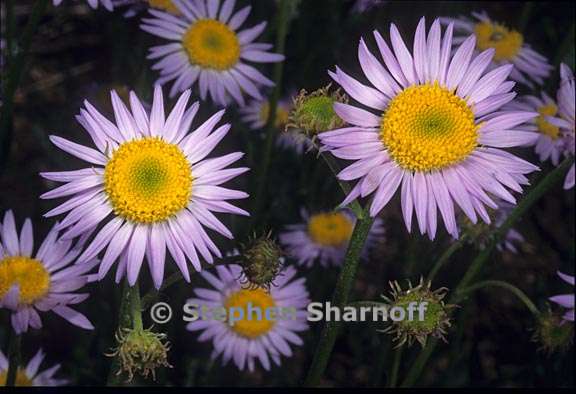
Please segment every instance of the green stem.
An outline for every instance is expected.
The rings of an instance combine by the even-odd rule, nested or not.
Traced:
[[[493,250],[512,226],[547,192],[553,187],[557,185],[563,180],[566,171],[573,162],[575,158],[566,158],[560,165],[549,173],[539,182],[534,185],[527,191],[525,196],[518,204],[510,214],[506,220],[494,233],[491,240],[485,249],[478,254],[457,286],[452,294],[448,303],[451,304],[456,302],[462,289],[468,287],[490,256]],[[406,378],[401,385],[403,387],[412,387],[419,377],[439,341],[435,338],[434,337],[420,353],[410,369]]]
[[[27,58],[34,33],[39,22],[48,4],[49,0],[37,0],[34,5],[30,17],[22,35],[17,56],[13,58],[9,65],[9,70],[4,83],[2,95],[3,101],[2,111],[0,113],[0,172],[3,170],[10,148],[12,137],[12,118],[14,106],[14,97],[17,89],[21,81]]]
[[[130,300],[130,311],[132,323],[132,328],[139,331],[143,331],[142,310],[140,295],[139,286],[138,282],[136,282],[133,287],[129,288]]]
[[[451,246],[443,252],[443,253],[438,259],[431,270],[428,276],[428,281],[432,282],[438,272],[450,259],[455,252],[462,248],[468,239],[467,235],[463,235],[455,242],[453,242]]]
[[[330,305],[340,308],[342,308],[348,304],[348,299],[356,274],[359,260],[367,237],[374,220],[369,214],[369,208],[367,207],[364,212],[363,218],[357,220],[351,237],[342,268],[335,287]],[[321,333],[319,342],[316,349],[311,366],[304,384],[309,387],[312,386],[318,386],[320,380],[327,366],[340,326],[340,322],[336,321],[327,321]]]
[[[463,289],[458,292],[457,296],[461,299],[466,295],[475,291],[483,288],[492,286],[499,287],[506,289],[510,291],[521,301],[522,301],[529,311],[537,317],[540,315],[540,312],[533,302],[527,297],[525,293],[515,286],[509,283],[503,281],[495,280],[485,280]]]
[[[9,359],[8,364],[9,362],[6,380],[6,387],[15,387],[17,375],[21,360],[21,335],[12,332],[10,337],[9,344],[8,355]]]
[[[253,202],[252,213],[253,220],[258,217],[260,211],[265,189],[269,166],[270,166],[274,140],[276,135],[276,119],[278,103],[282,89],[282,81],[284,65],[284,61],[274,64],[273,77],[275,86],[269,101],[269,111],[266,126],[266,137],[263,157],[260,166],[260,171],[257,182],[256,191]],[[278,20],[277,25],[276,52],[283,54],[285,50],[286,37],[288,32],[288,27],[291,16],[291,8],[293,0],[281,0],[279,7]]]
[[[401,347],[395,350],[395,351],[393,363],[391,370],[390,377],[388,385],[388,387],[392,388],[396,387],[397,383],[400,364],[402,358],[403,348],[404,347]]]

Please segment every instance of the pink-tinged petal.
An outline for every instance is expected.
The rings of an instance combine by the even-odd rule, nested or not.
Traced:
[[[440,172],[434,172],[429,174],[431,178],[430,186],[432,187],[435,199],[443,219],[443,221],[447,230],[454,238],[458,238],[458,230],[455,217],[454,206],[447,187]]]
[[[220,10],[219,16],[218,19],[223,23],[227,23],[229,19],[232,14],[235,4],[235,0],[225,0]]]
[[[473,59],[467,71],[459,85],[457,91],[457,95],[463,98],[467,97],[473,89],[474,86],[484,71],[488,66],[492,60],[495,51],[493,48],[489,48],[481,53]]]
[[[182,93],[176,104],[170,113],[167,119],[161,134],[167,141],[173,142],[178,132],[189,98],[191,94],[190,90],[186,90],[186,91]]]
[[[574,294],[568,294],[564,295],[560,295],[554,296],[549,298],[549,300],[557,304],[566,308],[574,308],[575,301],[574,297],[575,298]]]
[[[148,225],[137,225],[134,229],[127,251],[128,254],[127,259],[127,266],[128,282],[130,286],[134,286],[137,280],[144,257],[148,240]]]
[[[166,243],[163,232],[163,229],[161,225],[156,225],[151,228],[149,240],[149,266],[156,289],[159,289],[163,280],[165,263],[166,247]]]
[[[414,207],[412,186],[413,184],[413,176],[410,171],[405,171],[403,178],[401,192],[401,202],[402,212],[405,224],[408,232],[411,233],[411,226]]]
[[[513,65],[504,65],[488,73],[481,78],[475,85],[472,89],[472,92],[468,101],[471,103],[476,103],[481,101],[488,97],[495,92],[498,87],[505,81],[513,67]]]
[[[439,81],[439,77],[441,49],[441,32],[440,21],[439,19],[435,19],[430,29],[428,36],[427,46],[428,62],[428,77],[427,82]]]
[[[244,22],[247,18],[251,10],[251,6],[246,6],[236,13],[230,20],[228,24],[229,27],[233,30],[237,30]]]
[[[61,137],[51,135],[49,138],[52,143],[64,151],[70,154],[87,162],[100,165],[105,166],[108,160],[102,153],[94,149],[83,146],[67,140]]]
[[[251,28],[243,30],[237,34],[237,37],[240,43],[240,44],[244,45],[249,43],[253,41],[257,37],[262,34],[267,25],[267,22],[262,22],[257,25]]]
[[[53,313],[54,312],[62,317],[74,325],[87,330],[93,330],[94,326],[90,322],[84,315],[66,306],[61,305],[53,309]]]
[[[125,140],[130,140],[135,138],[138,136],[136,123],[132,115],[118,95],[115,90],[111,90],[111,99],[117,126],[120,132],[124,137]]]
[[[425,17],[422,17],[419,22],[417,26],[415,34],[413,47],[414,63],[414,69],[419,82],[424,84],[428,79],[428,64],[429,60],[428,55],[426,37],[426,30]]]
[[[160,134],[164,128],[165,122],[165,117],[163,96],[162,89],[160,85],[156,85],[154,89],[154,95],[150,118],[150,135],[155,136],[160,135]]]
[[[416,84],[417,80],[416,75],[414,69],[414,63],[412,57],[401,36],[395,24],[393,22],[390,26],[390,37],[393,49],[403,74],[408,82],[411,84]]]
[[[573,163],[572,165],[566,176],[565,181],[563,187],[566,191],[574,187],[575,183],[575,166]]]
[[[12,211],[8,209],[5,213],[2,226],[0,227],[2,238],[2,242],[8,254],[9,255],[14,256],[19,255],[20,251],[19,239],[17,233],[15,223],[14,215]]]
[[[44,352],[40,348],[35,355],[30,361],[26,367],[26,375],[30,377],[34,377],[37,375],[39,367],[43,360],[45,356]]]
[[[341,118],[348,123],[359,126],[366,127],[379,127],[380,123],[380,118],[373,114],[369,112],[364,110],[347,104],[339,103],[335,103],[333,108],[337,115]]]
[[[134,92],[130,91],[129,97],[131,110],[138,130],[140,134],[145,136],[150,134],[149,127],[149,120],[148,115],[142,104]]]
[[[396,82],[375,57],[368,49],[363,39],[361,39],[358,51],[359,62],[364,73],[370,82],[379,90],[387,96],[391,98],[402,89],[400,87]]]
[[[91,243],[85,250],[78,258],[78,263],[82,263],[92,259],[97,256],[99,252],[105,248],[116,234],[116,233],[124,221],[121,217],[115,217],[102,228]]]
[[[469,36],[455,52],[446,75],[446,86],[449,90],[456,89],[468,69],[473,52],[475,47],[476,39],[474,35]]]
[[[396,167],[392,167],[390,171],[386,175],[383,181],[380,185],[376,193],[371,205],[370,210],[370,215],[373,217],[377,215],[382,209],[390,200],[395,193],[398,188],[403,177],[403,171]]]
[[[329,75],[338,83],[339,83],[348,94],[357,101],[367,106],[378,110],[382,110],[386,107],[387,101],[386,97],[384,96],[378,91],[359,82],[345,73],[337,67],[336,69],[336,73],[329,71]]]
[[[126,248],[135,226],[129,222],[125,222],[123,226],[116,232],[114,237],[111,240],[99,267],[98,276],[98,280],[102,280],[106,275],[112,265],[120,255]]]
[[[32,222],[28,217],[25,221],[21,231],[20,238],[20,254],[24,256],[31,257],[32,255],[34,242],[33,239],[33,233]]]
[[[427,187],[425,175],[417,171],[414,175],[412,187],[413,197],[416,214],[418,221],[421,234],[423,234],[426,232],[427,222],[427,216],[428,198],[432,198],[428,194],[429,192]]]
[[[507,130],[505,131],[496,131],[489,133],[481,133],[478,142],[484,145],[501,148],[507,148],[511,147],[532,145],[540,137],[539,133],[520,130]]]
[[[382,57],[385,63],[387,68],[398,83],[404,87],[408,87],[410,84],[407,80],[403,73],[401,68],[396,58],[378,31],[375,30],[373,33],[375,38]]]
[[[469,193],[463,184],[457,173],[453,169],[449,168],[442,172],[445,184],[450,194],[454,200],[474,225],[477,221],[477,216],[469,196]]]
[[[575,284],[575,277],[563,273],[559,271],[557,271],[558,276],[566,282],[574,286]]]

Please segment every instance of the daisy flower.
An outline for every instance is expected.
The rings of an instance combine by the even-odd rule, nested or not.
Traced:
[[[343,262],[349,241],[353,231],[356,219],[352,212],[346,209],[332,212],[320,212],[310,215],[302,208],[301,215],[304,222],[287,226],[285,231],[279,235],[280,242],[284,245],[289,256],[295,258],[300,265],[311,267],[316,260],[322,266],[339,265]],[[385,232],[382,219],[377,218],[370,231],[363,252],[365,258],[369,251],[382,240]]]
[[[567,157],[574,157],[575,153],[575,105],[576,99],[574,75],[571,69],[566,64],[561,64],[560,68],[561,78],[561,83],[557,94],[558,112],[557,117],[548,118],[548,121],[560,128],[562,134],[562,138],[564,142],[564,155]],[[575,183],[575,165],[573,163],[565,179],[564,189],[571,189]]]
[[[563,317],[564,320],[570,321],[574,321],[574,302],[575,296],[573,292],[568,294],[559,295],[548,298],[549,300],[563,307],[568,309],[568,310]],[[573,286],[575,285],[575,277],[570,275],[564,274],[558,271],[557,273],[560,278],[569,284]]]
[[[114,7],[113,0],[86,0],[89,5],[94,9],[98,8],[99,3],[108,10],[112,11]],[[53,5],[55,6],[59,6],[62,2],[64,0],[53,0]]]
[[[547,120],[548,117],[557,115],[558,109],[556,104],[553,99],[544,92],[542,92],[540,98],[532,95],[522,97],[518,100],[512,102],[505,108],[513,110],[534,111],[539,113],[538,117],[532,120],[526,125],[521,126],[526,130],[535,132],[539,132],[539,136],[535,143],[535,152],[538,154],[540,161],[544,162],[550,159],[553,165],[558,165],[560,158],[564,151],[565,146],[565,142],[561,137],[560,128]]]
[[[182,14],[181,19],[164,12],[149,10],[155,18],[145,18],[141,28],[149,33],[170,40],[169,44],[152,47],[148,59],[161,59],[151,68],[160,70],[159,84],[175,80],[170,91],[170,96],[189,88],[198,80],[200,99],[205,100],[209,94],[214,102],[225,106],[233,99],[242,107],[245,103],[244,94],[258,100],[264,100],[259,90],[259,85],[270,87],[275,84],[246,62],[263,63],[284,61],[283,55],[268,52],[273,45],[253,42],[265,29],[266,21],[253,27],[240,30],[252,7],[248,6],[233,14],[235,0],[225,0],[220,8],[219,1],[198,0],[192,1],[172,0]]]
[[[30,219],[26,219],[18,236],[13,211],[7,211],[0,226],[0,306],[11,310],[11,322],[15,332],[19,334],[27,331],[29,327],[38,329],[42,327],[42,322],[38,312],[54,312],[74,325],[86,329],[93,329],[93,326],[84,315],[69,307],[88,299],[88,294],[74,292],[86,285],[88,278],[87,274],[99,261],[93,259],[82,265],[74,265],[85,240],[81,239],[75,244],[69,240],[63,240],[58,233],[59,225],[55,224],[34,255],[34,246],[33,227]]]
[[[513,64],[514,68],[510,71],[510,78],[533,88],[532,80],[541,86],[545,78],[549,76],[553,68],[545,57],[534,50],[524,42],[524,37],[518,32],[490,19],[485,11],[480,13],[472,13],[474,20],[465,17],[455,18],[440,18],[444,24],[454,23],[455,31],[461,32],[461,36],[454,37],[453,44],[457,45],[463,43],[471,33],[476,37],[476,50],[483,51],[490,48],[494,49],[493,61],[495,66],[506,64]]]
[[[301,155],[313,149],[314,147],[312,140],[299,130],[295,129],[289,129],[280,132],[277,136],[276,143],[278,147],[285,149],[294,151],[297,155]]]
[[[98,272],[98,278],[102,280],[118,257],[117,282],[126,274],[130,286],[136,282],[145,256],[155,285],[158,289],[162,284],[167,248],[186,280],[190,280],[187,264],[188,259],[197,271],[201,270],[199,254],[209,263],[213,263],[213,255],[222,256],[204,228],[209,228],[231,239],[233,234],[215,217],[214,212],[248,215],[245,211],[230,204],[227,200],[247,198],[246,193],[221,187],[223,183],[247,171],[247,168],[225,168],[244,156],[238,152],[215,158],[205,159],[229,131],[230,125],[226,124],[214,129],[224,115],[224,110],[218,112],[190,133],[190,126],[200,106],[196,103],[186,110],[191,91],[182,94],[166,119],[161,87],[156,86],[150,114],[145,110],[134,92],[130,92],[130,111],[113,90],[111,93],[116,124],[108,120],[87,101],[77,119],[92,137],[96,149],[80,145],[57,136],[50,136],[51,141],[62,150],[89,163],[90,167],[74,171],[42,173],[44,178],[66,184],[40,196],[46,199],[68,197],[68,201],[47,213],[48,217],[68,212],[59,228],[66,229],[63,239],[71,239],[104,224],[90,244],[79,258],[80,262],[90,259],[107,247]]]
[[[370,208],[370,216],[376,216],[400,188],[402,210],[407,229],[411,231],[412,215],[416,213],[420,231],[433,239],[436,233],[438,209],[447,230],[454,238],[458,237],[454,202],[458,205],[474,224],[479,216],[486,222],[491,221],[484,206],[498,208],[490,194],[512,203],[516,202],[515,198],[506,188],[519,192],[528,181],[524,174],[535,171],[537,167],[501,149],[533,143],[539,134],[521,130],[516,127],[539,114],[533,112],[497,110],[514,98],[515,93],[510,92],[515,83],[505,81],[514,66],[504,65],[485,73],[494,53],[493,47],[474,57],[475,36],[468,37],[455,52],[451,54],[453,24],[449,25],[442,38],[439,19],[434,21],[427,36],[423,17],[416,28],[413,54],[408,50],[396,26],[392,24],[390,30],[393,52],[378,31],[374,33],[385,67],[371,52],[361,38],[358,55],[363,72],[374,88],[361,83],[338,68],[329,74],[352,98],[374,111],[369,111],[358,106],[336,103],[333,109],[351,126],[318,135],[323,147],[338,158],[357,161],[338,173],[338,178],[345,181],[359,180],[341,205],[374,194]]]
[[[67,380],[54,378],[54,374],[61,368],[60,364],[55,365],[49,369],[39,372],[39,368],[45,357],[44,352],[40,349],[32,359],[28,363],[26,368],[18,368],[16,377],[15,386],[18,387],[48,386],[52,387],[59,386],[64,386],[70,382]],[[0,350],[0,388],[6,385],[9,362],[5,355]]]
[[[245,106],[240,108],[239,111],[241,115],[241,120],[249,125],[252,130],[258,130],[263,128],[267,123],[270,110],[270,102],[265,98],[264,100],[253,100]],[[283,129],[287,123],[291,107],[291,100],[279,100],[277,106],[275,122],[275,127],[279,129]]]
[[[297,333],[308,329],[306,307],[310,301],[304,278],[295,279],[297,272],[294,267],[287,267],[280,273],[268,292],[262,288],[248,289],[243,286],[240,280],[242,269],[239,265],[233,264],[226,266],[216,266],[216,276],[205,271],[200,274],[212,285],[213,289],[197,288],[193,291],[197,298],[191,299],[187,303],[209,308],[212,312],[186,326],[189,331],[203,331],[197,339],[202,342],[212,340],[214,348],[212,355],[212,360],[221,355],[225,366],[231,359],[240,371],[247,367],[249,371],[255,370],[255,363],[257,359],[265,370],[270,370],[271,362],[280,366],[282,356],[291,357],[293,353],[290,345],[302,346],[303,342]],[[233,308],[243,311],[244,318],[231,324],[230,319],[215,319],[215,313],[223,308],[228,314]],[[267,318],[267,310],[274,314],[275,318]]]

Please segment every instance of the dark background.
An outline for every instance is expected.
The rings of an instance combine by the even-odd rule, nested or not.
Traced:
[[[65,1],[60,8],[49,6],[33,42],[30,62],[17,97],[14,119],[14,135],[7,163],[0,163],[0,212],[13,208],[20,227],[25,217],[33,218],[37,246],[52,224],[41,216],[59,202],[39,200],[38,196],[55,186],[37,176],[39,171],[75,169],[81,164],[50,144],[47,136],[54,133],[89,145],[88,136],[74,119],[85,97],[102,110],[109,111],[109,89],[135,89],[143,99],[151,99],[151,84],[156,77],[145,57],[148,46],[161,41],[137,28],[139,17],[126,19],[121,12],[93,11],[82,2]],[[288,33],[283,92],[320,88],[330,82],[326,70],[337,64],[352,75],[359,75],[357,44],[362,35],[373,48],[372,30],[377,29],[387,38],[389,23],[394,21],[409,44],[420,16],[425,15],[429,25],[436,16],[468,15],[472,11],[486,10],[491,17],[523,32],[525,41],[556,65],[562,60],[574,68],[574,4],[567,2],[429,2],[391,1],[362,15],[351,13],[352,1],[302,0]],[[497,289],[479,291],[455,316],[456,321],[448,336],[449,343],[438,347],[417,385],[422,386],[558,387],[574,385],[574,350],[546,355],[532,339],[535,322],[532,316],[509,292]],[[556,270],[574,274],[574,190],[564,191],[558,185],[515,226],[528,240],[519,253],[494,253],[484,276],[509,281],[527,293],[541,311],[546,309],[547,297],[572,290],[555,275]],[[82,385],[104,385],[111,360],[103,355],[113,346],[120,290],[110,273],[105,281],[88,286],[91,297],[79,307],[97,327],[93,333],[77,329],[56,316],[43,315],[44,328],[25,335],[24,360],[29,360],[40,346],[49,354],[44,366],[60,362],[64,365],[59,375]],[[212,344],[196,342],[197,334],[187,332],[177,318],[171,324],[163,327],[173,345],[169,357],[173,368],[159,372],[158,382],[170,385],[298,385],[308,368],[321,326],[317,322],[305,336],[305,347],[295,348],[295,355],[267,374],[260,368],[253,374],[238,371],[232,364],[222,368],[219,361],[209,362]],[[423,236],[406,234],[397,200],[393,200],[383,212],[388,238],[361,267],[352,298],[358,300],[375,300],[388,289],[387,281],[408,278],[417,281],[451,242],[443,230],[433,243]],[[327,167],[311,153],[302,159],[287,150],[274,150],[266,200],[270,217],[266,227],[276,235],[283,225],[299,222],[299,208],[330,209],[343,199]],[[328,386],[375,386],[385,384],[393,355],[389,337],[377,332],[378,324],[348,323],[336,346],[323,383]],[[238,149],[248,153],[244,163],[254,170],[231,185],[250,192],[262,155],[262,134],[247,129],[232,108],[224,118],[234,125],[223,145],[213,155]],[[327,301],[333,289],[338,269],[303,269],[313,301]],[[454,286],[478,251],[471,245],[456,254],[452,262],[441,271],[433,287]],[[275,1],[255,0],[247,26],[266,19],[271,23],[260,41],[275,42]],[[177,306],[190,296],[193,284],[204,284],[196,275],[191,286],[181,282],[162,294],[161,299]],[[248,234],[247,219],[222,217],[241,242]],[[16,1],[17,29],[21,31],[29,14],[32,1]],[[421,348],[416,344],[405,352],[400,371],[401,380]],[[8,314],[0,310],[0,345],[6,353]],[[204,120],[216,109],[209,103],[204,103],[196,122]],[[545,88],[555,97],[558,75],[557,69]],[[535,163],[539,161],[529,148],[518,153]],[[216,242],[225,250],[238,246],[219,237]],[[148,272],[143,272],[143,289],[151,289]],[[544,173],[552,169],[549,163],[541,165]],[[175,269],[174,264],[167,263],[167,275]],[[518,87],[520,94],[530,93],[525,87]],[[249,2],[239,0],[236,9]],[[272,68],[262,67],[270,77]],[[238,205],[248,210],[246,200]]]

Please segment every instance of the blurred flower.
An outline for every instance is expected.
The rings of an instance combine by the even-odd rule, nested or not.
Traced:
[[[305,222],[286,226],[286,231],[279,235],[280,242],[285,246],[288,255],[296,259],[299,264],[309,267],[317,260],[321,266],[339,265],[343,262],[349,241],[353,231],[356,219],[352,212],[346,209],[332,212],[321,212],[310,215],[303,208],[300,213]],[[385,233],[383,221],[377,217],[369,233],[363,250],[364,256],[378,243],[382,241]]]
[[[286,149],[293,150],[296,154],[301,155],[311,150],[314,146],[311,139],[309,138],[299,130],[295,129],[289,129],[278,133],[276,142],[279,147]]]
[[[186,261],[190,260],[197,271],[202,270],[197,251],[209,263],[213,263],[213,254],[221,258],[221,254],[203,227],[209,228],[231,239],[233,235],[211,212],[218,212],[248,215],[245,211],[230,204],[226,200],[247,198],[246,193],[218,186],[247,171],[247,168],[224,168],[244,156],[238,152],[215,158],[205,159],[231,128],[227,123],[212,131],[224,114],[224,110],[218,112],[190,134],[190,126],[199,108],[198,102],[186,109],[191,91],[184,91],[166,120],[161,87],[156,86],[150,114],[145,110],[134,92],[130,92],[130,112],[114,90],[111,95],[117,125],[104,118],[87,100],[77,119],[90,135],[98,150],[80,145],[56,136],[50,136],[51,141],[61,149],[91,164],[90,168],[74,171],[41,173],[44,178],[66,184],[42,195],[41,198],[71,197],[68,201],[47,213],[49,217],[69,212],[59,227],[67,229],[63,239],[71,239],[95,228],[101,223],[107,222],[80,257],[80,262],[91,259],[108,246],[99,268],[98,279],[103,279],[113,263],[120,258],[115,280],[119,281],[126,273],[130,286],[135,284],[146,254],[155,287],[160,288],[163,278],[167,247],[187,282],[190,278]]]
[[[99,3],[101,3],[107,10],[112,11],[114,7],[113,2],[113,0],[86,0],[86,1],[91,7],[95,9],[98,8]],[[59,6],[62,2],[64,0],[53,0],[54,7],[55,6]]]
[[[26,368],[18,368],[16,377],[15,386],[20,387],[45,386],[64,386],[70,382],[67,380],[53,378],[54,374],[60,369],[60,363],[46,370],[39,372],[39,368],[45,356],[41,348],[32,359],[27,364]],[[5,355],[0,350],[0,388],[6,385],[9,362]]]
[[[333,109],[351,126],[318,135],[324,147],[338,158],[357,161],[338,174],[339,179],[346,181],[360,179],[341,205],[345,205],[358,198],[374,194],[369,215],[376,216],[400,188],[403,214],[407,229],[411,231],[412,216],[415,211],[421,233],[434,239],[437,227],[437,212],[439,208],[446,229],[454,238],[458,237],[454,201],[461,208],[472,222],[476,223],[478,214],[484,221],[490,222],[485,206],[498,207],[487,192],[513,204],[517,200],[504,186],[520,193],[529,180],[523,175],[535,171],[537,167],[501,149],[532,143],[539,134],[518,130],[516,126],[538,115],[533,112],[496,111],[502,106],[512,100],[516,94],[509,92],[515,83],[505,81],[513,66],[505,65],[483,75],[494,54],[494,49],[489,49],[474,57],[475,36],[469,36],[451,56],[453,26],[449,26],[441,41],[440,20],[435,20],[426,38],[425,21],[422,17],[416,31],[412,57],[393,23],[390,30],[393,53],[379,33],[374,32],[386,68],[371,54],[362,38],[359,48],[360,64],[367,78],[377,89],[364,85],[337,68],[330,74],[352,98],[378,112],[374,114],[356,106],[336,103]]]
[[[539,156],[541,162],[550,159],[553,165],[558,165],[560,157],[564,151],[565,141],[561,138],[560,129],[556,126],[548,121],[547,118],[556,115],[558,110],[556,103],[545,92],[541,92],[541,97],[532,96],[532,95],[522,97],[506,106],[506,109],[528,111],[535,111],[540,114],[537,118],[529,120],[527,125],[522,126],[523,130],[538,132],[540,133],[535,145],[535,151]]]
[[[571,69],[566,64],[561,64],[560,68],[561,76],[560,88],[557,93],[558,113],[558,117],[548,118],[548,121],[560,128],[565,145],[564,154],[567,157],[574,157],[575,153],[575,124],[576,120],[575,111],[575,105],[576,99],[574,75]],[[575,164],[573,163],[565,179],[564,189],[571,189],[575,183]]]
[[[176,15],[182,15],[178,9],[174,4],[172,0],[112,0],[115,7],[122,7],[129,6],[129,10],[125,12],[124,16],[131,17],[144,10],[149,7],[170,13]]]
[[[265,30],[266,21],[251,28],[237,31],[247,18],[252,7],[248,6],[233,14],[235,0],[225,0],[220,8],[219,2],[203,0],[192,2],[172,0],[184,16],[178,19],[167,13],[154,10],[149,11],[155,18],[143,18],[142,29],[152,34],[172,41],[171,43],[150,48],[149,59],[161,59],[151,68],[160,70],[160,77],[158,83],[163,84],[171,80],[175,80],[170,92],[171,97],[188,88],[198,81],[201,99],[206,100],[208,92],[215,103],[225,106],[233,99],[241,106],[245,105],[244,93],[257,100],[264,100],[257,85],[274,86],[273,82],[245,62],[265,63],[284,61],[283,55],[268,52],[273,46],[269,44],[252,42]]]
[[[390,308],[398,307],[407,310],[410,304],[416,305],[426,303],[426,309],[421,320],[419,315],[415,315],[411,320],[408,315],[407,318],[392,322],[391,325],[381,332],[388,333],[394,336],[393,340],[397,342],[397,348],[406,343],[411,346],[416,340],[423,348],[429,336],[441,339],[446,342],[445,335],[448,329],[451,325],[449,314],[449,310],[455,308],[457,305],[447,305],[443,300],[448,291],[448,288],[441,288],[431,291],[431,282],[425,281],[421,278],[418,285],[414,286],[408,280],[408,288],[404,291],[396,281],[390,283],[391,289],[391,293],[390,297],[382,296]]]
[[[234,264],[227,266],[216,266],[217,276],[205,271],[200,274],[216,289],[195,288],[194,293],[198,298],[190,299],[188,303],[209,307],[213,311],[217,308],[224,308],[229,314],[232,307],[242,311],[243,318],[231,324],[230,319],[215,319],[215,311],[205,319],[199,319],[186,325],[189,331],[203,331],[198,340],[202,342],[212,340],[214,348],[212,360],[223,354],[223,365],[232,360],[239,370],[243,370],[247,367],[250,372],[254,370],[256,360],[258,360],[265,370],[270,370],[271,365],[270,358],[277,365],[281,364],[281,356],[289,357],[293,355],[290,345],[302,346],[303,340],[295,333],[307,330],[306,307],[310,301],[304,278],[294,279],[297,273],[295,267],[287,267],[278,276],[269,292],[261,288],[253,289],[245,289],[238,278],[242,275],[242,267]],[[266,318],[267,308],[275,308],[274,319]]]
[[[269,101],[265,99],[266,100],[253,100],[243,107],[239,109],[242,121],[246,123],[254,130],[258,130],[264,127],[267,123],[270,110],[270,106]],[[290,100],[285,99],[279,101],[276,109],[275,128],[283,129],[288,121],[288,117],[291,106]]]
[[[355,2],[353,6],[352,11],[358,13],[363,13],[372,9],[383,5],[387,2],[384,0],[355,0]]]
[[[465,41],[470,33],[476,36],[476,50],[483,51],[490,48],[494,49],[493,64],[489,69],[505,64],[513,64],[514,68],[510,71],[510,78],[533,88],[533,84],[529,79],[533,79],[539,86],[543,84],[544,78],[548,77],[553,68],[545,57],[532,49],[529,45],[525,43],[522,34],[490,19],[486,12],[472,13],[476,21],[465,17],[455,18],[440,18],[444,24],[453,23],[456,30],[465,35],[453,38],[453,44],[459,44]]]
[[[252,239],[248,245],[244,246],[241,254],[236,253],[239,257],[239,263],[242,268],[242,282],[250,288],[262,288],[269,290],[274,281],[283,267],[284,261],[283,252],[276,243],[270,237],[270,233],[268,235]]]
[[[150,330],[136,329],[124,329],[124,331],[117,334],[116,339],[119,344],[117,348],[109,356],[118,356],[120,363],[120,367],[116,374],[119,375],[123,372],[128,373],[128,382],[132,381],[135,373],[137,373],[145,378],[151,374],[155,381],[155,370],[160,367],[171,367],[167,357],[170,346],[166,341],[166,335],[161,333],[155,333]]]
[[[76,326],[86,329],[94,329],[85,316],[69,307],[88,299],[88,294],[74,292],[86,284],[88,278],[87,274],[99,261],[93,258],[81,265],[74,264],[84,244],[84,239],[80,239],[74,246],[71,240],[60,239],[58,231],[61,227],[58,223],[52,228],[35,255],[33,255],[34,243],[32,222],[27,218],[18,237],[13,212],[8,210],[0,227],[0,306],[12,310],[11,320],[14,330],[19,334],[27,331],[29,327],[38,329],[42,327],[42,322],[38,311],[43,312],[52,311]]]
[[[569,309],[562,318],[568,321],[574,321],[574,306],[575,296],[573,292],[572,293],[550,297],[549,300],[563,307]],[[560,278],[569,284],[573,286],[575,285],[575,277],[570,275],[564,274],[558,271],[557,273]]]

